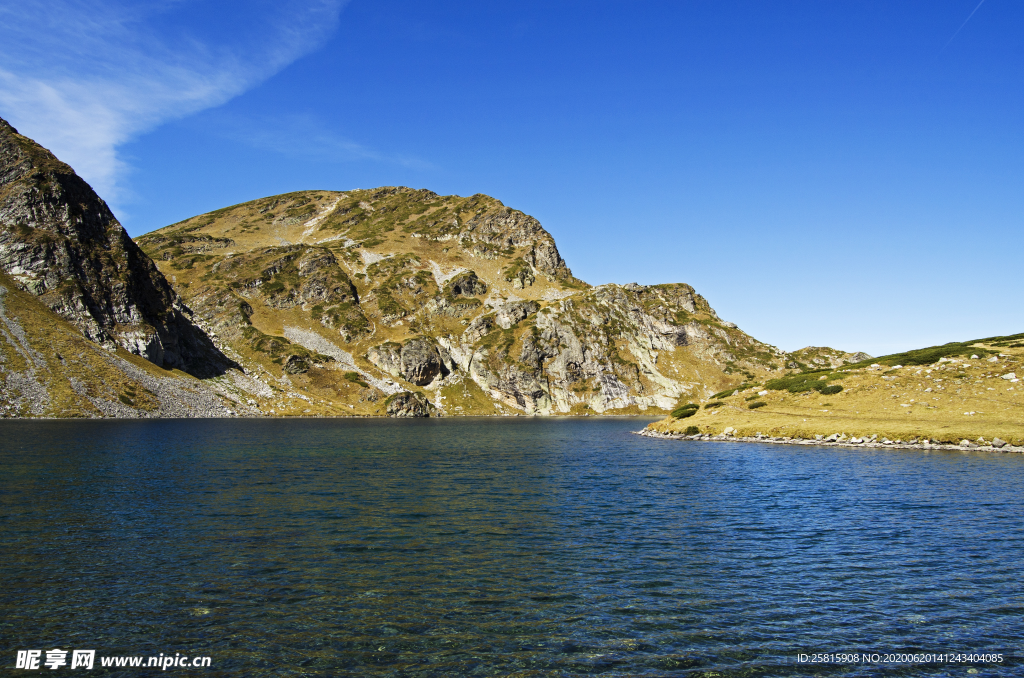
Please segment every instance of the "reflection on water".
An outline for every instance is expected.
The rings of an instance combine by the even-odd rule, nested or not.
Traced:
[[[204,675],[415,676],[488,675],[868,675],[966,675],[967,665],[806,667],[795,662],[799,652],[1002,652],[1010,655],[1000,668],[977,665],[977,675],[1004,675],[1020,669],[1021,615],[1024,610],[1024,459],[1012,456],[662,441],[632,436],[638,420],[450,420],[426,421],[270,421],[4,422],[0,429],[0,555],[3,565],[0,629],[4,666],[12,666],[16,649],[96,648],[99,655],[179,653],[214,658]]]

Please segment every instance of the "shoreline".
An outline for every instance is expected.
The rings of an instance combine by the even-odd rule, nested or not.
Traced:
[[[968,451],[1024,454],[1024,446],[1016,446],[1008,444],[998,447],[973,443],[967,445],[925,442],[927,443],[891,442],[885,443],[872,439],[867,441],[857,442],[837,440],[814,439],[764,436],[747,436],[698,434],[692,435],[659,433],[645,428],[633,434],[657,439],[676,440],[686,440],[708,442],[741,442],[788,445],[826,446],[854,448],[934,450]]]
[[[645,419],[660,420],[665,414],[653,415],[619,414],[603,415],[581,414],[532,415],[522,414],[468,414],[422,417],[396,417],[388,415],[361,415],[357,414],[327,415],[303,415],[271,415],[265,416],[233,415],[197,417],[165,416],[112,417],[54,417],[50,416],[8,417],[0,416],[0,422],[7,421],[148,421],[171,420],[189,421],[202,420],[295,420],[304,419],[313,420],[336,419],[397,420],[416,420],[420,421],[448,419],[452,420],[477,418],[500,419],[523,419],[550,420],[591,418],[592,419]]]

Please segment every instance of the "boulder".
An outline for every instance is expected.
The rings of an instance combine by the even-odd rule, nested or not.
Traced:
[[[539,308],[537,302],[527,301],[505,303],[497,311],[495,315],[495,322],[504,329],[508,329],[517,324],[531,314],[536,312]]]
[[[419,393],[405,391],[390,396],[386,402],[386,412],[388,416],[402,418],[427,418],[436,410],[426,397]]]
[[[436,346],[423,339],[412,339],[402,346],[400,353],[402,377],[408,381],[419,386],[430,384],[441,372],[442,363],[440,354]]]
[[[286,361],[283,367],[284,372],[290,374],[299,374],[307,372],[309,369],[309,362],[304,358],[297,355],[290,355]]]
[[[441,353],[433,343],[421,338],[415,338],[402,345],[390,342],[371,348],[366,352],[367,359],[377,367],[395,377],[400,377],[419,386],[429,385],[439,374],[448,372],[450,368],[446,369],[445,363],[452,363],[450,356],[445,352],[443,361]]]
[[[367,352],[366,357],[373,364],[380,369],[390,374],[394,377],[399,377],[402,373],[402,365],[400,352],[402,348],[400,344],[389,342],[370,348]]]
[[[493,329],[495,325],[495,316],[487,315],[474,319],[463,333],[462,337],[465,344],[474,344]]]
[[[992,441],[991,446],[998,449],[1007,445],[1007,442],[995,436]]]
[[[478,278],[477,274],[473,271],[467,271],[457,275],[448,282],[445,289],[453,296],[473,296],[482,295],[487,293],[487,285]]]

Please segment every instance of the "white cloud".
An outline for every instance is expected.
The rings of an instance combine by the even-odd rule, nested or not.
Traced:
[[[22,133],[39,141],[68,163],[106,199],[117,201],[119,178],[125,169],[117,154],[118,146],[166,121],[221,104],[262,81],[320,45],[334,29],[344,0],[252,0],[243,3],[203,2],[195,0],[24,0],[0,6],[0,114]]]

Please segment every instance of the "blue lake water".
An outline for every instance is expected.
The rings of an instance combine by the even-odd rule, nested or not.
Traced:
[[[438,420],[0,422],[0,649],[3,667],[13,667],[18,649],[95,648],[98,655],[210,655],[208,670],[169,668],[165,674],[216,676],[544,676],[1023,675],[1024,665],[1024,459],[1013,455],[801,447],[653,440],[630,434],[647,422],[633,419],[446,419]],[[818,653],[1003,653],[1003,663],[801,664],[798,655]],[[64,668],[19,675],[155,675],[155,670]]]

